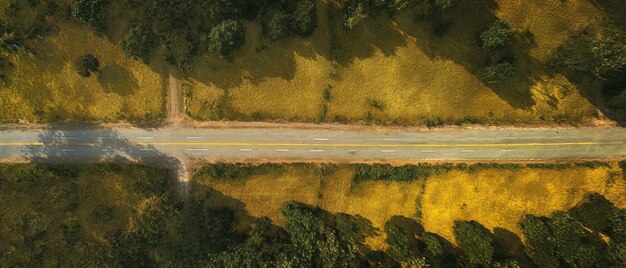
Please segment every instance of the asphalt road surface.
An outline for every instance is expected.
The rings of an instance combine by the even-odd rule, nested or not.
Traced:
[[[288,159],[305,160],[326,159],[349,160],[537,160],[560,159],[626,159],[626,128],[615,128],[595,129],[590,128],[572,129],[448,130],[420,131],[316,130],[281,128],[255,129],[203,129],[166,127],[158,129],[84,129],[62,130],[0,130],[0,158],[17,158],[63,160],[69,161],[120,158],[130,158],[139,159],[165,157],[186,158],[257,159]]]

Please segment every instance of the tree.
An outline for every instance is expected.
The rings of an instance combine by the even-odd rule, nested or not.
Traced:
[[[480,34],[479,36],[481,43],[481,47],[486,50],[492,50],[500,48],[507,46],[513,37],[514,33],[510,26],[507,22],[499,20],[493,24],[490,28]]]
[[[108,4],[109,4],[108,0],[74,0],[70,5],[70,13],[71,17],[77,21],[91,26],[99,30],[104,27],[103,22],[103,12]]]
[[[368,17],[366,13],[365,14],[365,9],[363,3],[359,3],[355,8],[348,6],[348,15],[345,20],[344,24],[346,28],[352,29],[362,22],[364,19]]]
[[[100,63],[98,59],[94,56],[90,54],[86,54],[78,57],[75,62],[75,68],[78,73],[79,74],[84,77],[90,77],[92,72],[97,72],[99,69]]]
[[[515,66],[511,63],[507,61],[493,64],[487,66],[479,73],[478,78],[486,84],[490,85],[497,84],[504,80],[512,74],[516,70]]]
[[[242,25],[238,22],[234,20],[226,20],[217,25],[218,26],[213,27],[210,33],[207,37],[209,45],[209,50],[222,56],[228,56],[235,50],[242,46],[244,42],[244,30]]]
[[[493,237],[489,230],[488,230],[477,222],[473,221],[462,221],[460,222],[455,222],[453,233],[459,245],[467,255],[469,263],[487,266],[491,263],[495,250],[493,246]]]
[[[317,22],[317,18],[316,9],[315,3],[309,0],[302,0],[297,3],[295,10],[293,13],[293,19],[294,21],[292,29],[298,34],[302,36],[308,36],[312,34],[316,27]]]
[[[262,21],[263,25],[263,30],[266,36],[273,40],[276,40],[284,38],[288,36],[291,22],[291,17],[282,7],[277,4],[272,5],[265,10]]]
[[[612,27],[605,29],[605,32],[594,37],[587,34],[578,36],[573,38],[558,48],[550,58],[548,64],[554,67],[567,67],[577,71],[586,72],[601,78],[610,78],[622,75],[626,66],[626,32]]]
[[[158,40],[157,37],[147,24],[142,23],[130,29],[124,37],[121,43],[122,48],[132,57],[143,59],[142,60],[147,63],[154,50],[158,44]]]

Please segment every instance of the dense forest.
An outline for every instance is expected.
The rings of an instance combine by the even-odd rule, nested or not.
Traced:
[[[459,221],[454,226],[455,244],[434,233],[429,232],[413,219],[396,216],[384,225],[388,247],[386,251],[371,250],[365,239],[382,231],[375,228],[362,216],[328,212],[302,203],[286,202],[281,211],[286,223],[282,226],[275,225],[267,218],[235,217],[235,210],[208,208],[207,199],[221,195],[210,189],[194,189],[192,195],[182,199],[166,170],[137,166],[102,164],[84,166],[20,164],[0,166],[0,265],[8,267],[23,266],[93,266],[150,267],[154,266],[253,267],[470,267],[476,266],[511,267],[624,267],[626,263],[626,210],[616,207],[601,195],[592,194],[573,209],[554,213],[548,217],[527,215],[519,221],[525,243],[512,232],[499,228],[489,230],[476,221]],[[227,174],[223,166],[211,170],[217,175]]]

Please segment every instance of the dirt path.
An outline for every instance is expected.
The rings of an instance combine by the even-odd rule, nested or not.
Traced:
[[[181,82],[177,79],[171,75],[169,77],[169,82],[168,86],[169,88],[169,92],[168,113],[167,122],[171,124],[175,124],[185,119],[182,112],[182,97]]]

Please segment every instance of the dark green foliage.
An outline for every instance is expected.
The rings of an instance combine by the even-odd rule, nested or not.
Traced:
[[[500,48],[507,46],[514,36],[514,33],[510,26],[507,22],[503,21],[496,21],[490,28],[485,31],[481,33],[479,37],[481,41],[481,47],[486,50],[492,50]]]
[[[202,168],[197,174],[207,175],[217,180],[230,180],[241,179],[249,175],[253,172],[255,167],[249,164],[239,163],[232,164],[230,163],[216,163],[214,164],[208,165]]]
[[[626,209],[613,209],[611,215],[609,219],[610,235],[614,241],[613,242],[626,244]]]
[[[612,97],[607,101],[608,106],[615,109],[621,109],[626,108],[626,88],[625,88],[620,91],[622,92],[617,95]]]
[[[292,19],[290,15],[282,8],[278,4],[272,5],[265,10],[262,17],[263,31],[267,37],[273,40],[276,40],[284,38],[288,36],[290,32],[290,26]]]
[[[96,72],[99,70],[100,64],[99,60],[94,56],[90,54],[86,54],[81,56],[77,58],[74,64],[74,66],[78,74],[84,77],[90,77],[92,73]]]
[[[143,23],[131,28],[124,37],[121,43],[122,48],[132,57],[143,59],[142,60],[147,63],[152,55],[154,50],[158,44],[158,39],[157,37],[147,24]]]
[[[426,178],[433,175],[442,174],[448,172],[452,169],[453,165],[437,165],[423,164],[399,166],[393,166],[386,164],[374,164],[370,165],[366,164],[353,164],[351,166],[354,172],[353,180],[356,182],[373,180],[371,181],[412,181]]]
[[[556,251],[563,261],[572,267],[589,267],[597,261],[599,255],[596,249],[587,242],[589,239],[589,234],[580,223],[568,217],[565,213],[557,212],[550,219],[548,223],[552,232],[552,241],[556,247]]]
[[[605,199],[602,195],[595,193],[588,195],[583,203],[570,210],[568,213],[572,217],[580,222],[586,227],[599,232],[607,233],[609,226],[609,219],[614,212],[613,210],[614,206],[611,202]]]
[[[353,29],[368,17],[367,13],[366,15],[365,7],[363,3],[359,3],[355,6],[347,6],[348,12],[345,19],[344,26],[348,28],[349,29]]]
[[[527,241],[526,253],[533,261],[533,262],[541,267],[559,267],[559,260],[556,251],[556,245],[552,242],[550,237],[552,237],[551,231],[544,219],[531,215],[525,215],[522,219],[519,224]]]
[[[607,251],[608,256],[608,260],[616,266],[614,267],[626,267],[626,243],[618,243],[612,242],[614,243],[609,244]]]
[[[113,212],[114,208],[108,205],[102,204],[96,207],[91,214],[92,219],[96,222],[102,224],[106,223],[110,221],[113,215]]]
[[[508,62],[498,62],[500,63],[495,63],[487,66],[480,72],[478,76],[480,80],[484,83],[488,85],[492,85],[497,84],[503,81],[509,77],[514,72],[516,68],[512,63]]]
[[[226,56],[230,55],[233,51],[237,49],[243,45],[244,41],[244,30],[242,25],[238,22],[234,20],[225,20],[218,25],[213,28],[207,38],[209,45],[209,50],[222,56]]]
[[[440,236],[436,235],[437,234],[430,233],[426,232],[428,233],[424,233],[421,237],[421,240],[423,243],[425,247],[425,253],[431,257],[432,258],[438,258],[442,257],[445,252],[444,244],[442,242]]]
[[[626,33],[621,30],[613,28],[607,28],[604,33],[593,36],[586,34],[575,37],[571,39],[556,50],[549,60],[549,64],[554,67],[567,67],[577,71],[586,72],[602,78],[611,78],[620,75],[626,67]]]
[[[97,30],[102,30],[104,27],[104,14],[105,10],[109,3],[109,0],[74,0],[70,5],[70,13],[72,18],[81,23],[89,25],[93,27]]]
[[[431,0],[432,5],[438,9],[441,10],[445,10],[450,8],[453,7],[456,2],[456,0]]]
[[[289,235],[292,246],[288,252],[287,258],[281,262],[290,266],[301,267],[352,267],[359,262],[359,240],[355,232],[358,231],[358,226],[353,223],[350,216],[343,214],[339,214],[335,216],[327,215],[318,209],[302,204],[294,202],[288,202],[283,207],[281,211],[286,220],[285,229]],[[330,224],[335,221],[335,226]]]
[[[300,0],[296,5],[295,11],[293,13],[293,31],[302,36],[308,36],[312,34],[315,29],[317,24],[317,20],[316,7],[314,2],[310,0]]]
[[[177,31],[167,32],[162,38],[164,44],[167,52],[166,56],[166,60],[171,64],[177,67],[180,71],[185,72],[189,72],[191,69],[191,60],[194,47],[193,43],[187,38],[186,33],[182,30],[175,30]]]
[[[473,221],[464,221],[460,222],[455,222],[453,232],[456,240],[467,256],[469,263],[472,264],[482,265],[486,266],[491,263],[495,250],[493,244],[494,242],[493,237],[489,230],[488,230],[477,222]]]

